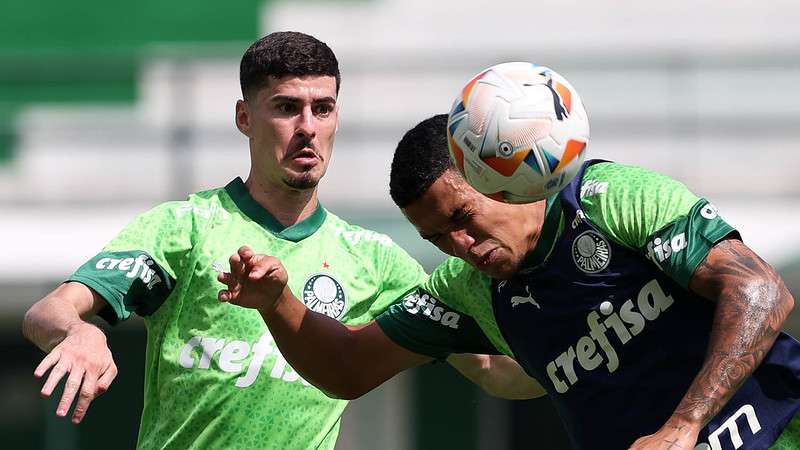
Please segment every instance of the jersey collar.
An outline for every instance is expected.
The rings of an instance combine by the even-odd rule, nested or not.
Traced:
[[[293,242],[297,242],[311,235],[319,229],[325,220],[327,213],[320,203],[311,216],[298,223],[285,227],[271,214],[253,199],[241,178],[237,177],[225,186],[225,190],[230,197],[241,211],[252,220],[279,238]]]
[[[558,193],[547,198],[546,203],[546,209],[544,221],[538,243],[531,253],[526,257],[521,266],[520,272],[525,274],[544,262],[551,252],[560,233],[563,228],[563,217],[561,204]]]

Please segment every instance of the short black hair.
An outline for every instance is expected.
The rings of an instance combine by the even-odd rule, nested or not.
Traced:
[[[454,168],[449,154],[446,129],[448,118],[448,114],[438,114],[422,121],[406,133],[397,145],[391,166],[389,187],[391,196],[397,207],[404,208],[424,195],[433,183],[449,169]]]
[[[336,80],[336,91],[338,95],[341,79],[337,59],[332,50],[323,42],[307,34],[296,32],[285,31],[271,33],[254,42],[245,52],[240,63],[240,83],[243,97],[247,99],[260,89],[268,85],[270,77],[277,78],[288,75],[301,76],[311,75],[334,76]]]

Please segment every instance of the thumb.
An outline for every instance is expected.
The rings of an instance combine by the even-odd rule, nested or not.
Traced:
[[[267,276],[274,271],[275,271],[279,264],[276,259],[262,255],[252,255],[248,261],[249,271],[248,278],[251,280],[259,280]]]

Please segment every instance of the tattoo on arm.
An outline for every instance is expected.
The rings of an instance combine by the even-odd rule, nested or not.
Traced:
[[[793,300],[782,280],[772,268],[739,240],[727,239],[715,245],[706,258],[696,270],[690,283],[690,289],[700,295],[716,302],[716,306],[709,345],[703,366],[674,413],[689,419],[700,420],[703,425],[716,415],[745,380],[753,373],[773,344],[783,323],[793,307]]]

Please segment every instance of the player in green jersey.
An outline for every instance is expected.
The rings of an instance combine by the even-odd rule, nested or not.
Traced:
[[[243,99],[236,102],[235,125],[249,140],[251,167],[246,181],[236,178],[224,187],[194,194],[184,201],[166,202],[139,216],[63,284],[27,311],[23,326],[24,334],[48,354],[34,372],[40,378],[50,371],[41,392],[48,397],[65,376],[65,389],[56,413],[64,417],[76,400],[72,421],[80,423],[93,399],[108,388],[118,372],[102,331],[86,321],[96,314],[114,323],[135,313],[143,317],[148,330],[145,360],[144,401],[138,444],[139,448],[260,448],[283,449],[333,448],[346,402],[331,399],[304,381],[285,361],[258,313],[217,302],[217,273],[227,269],[228,256],[245,242],[260,252],[278,255],[292,271],[290,285],[307,307],[351,327],[366,323],[427,278],[419,265],[386,236],[349,224],[323,208],[317,200],[317,185],[328,166],[338,122],[339,69],[334,53],[323,43],[303,33],[274,33],[254,43],[243,55],[240,71]],[[474,379],[485,382],[485,371],[475,370],[474,362],[487,363],[487,357],[477,356],[456,362]]]
[[[501,204],[475,192],[456,172],[447,157],[446,116],[435,116],[412,129],[399,144],[392,167],[391,196],[424,237],[453,257],[438,267],[420,288],[371,323],[353,327],[334,322],[296,302],[279,259],[244,247],[231,257],[231,272],[219,275],[228,288],[219,291],[220,300],[259,310],[290,363],[314,383],[337,394],[365,392],[405,368],[455,352],[501,353],[512,357],[541,382],[557,406],[577,449],[677,449],[712,448],[800,448],[797,418],[786,427],[800,406],[800,344],[779,331],[795,302],[775,271],[746,247],[713,206],[668,177],[636,167],[592,160],[564,191],[544,201],[522,205]],[[319,363],[321,355],[336,353],[345,346],[349,350],[345,358]]]

